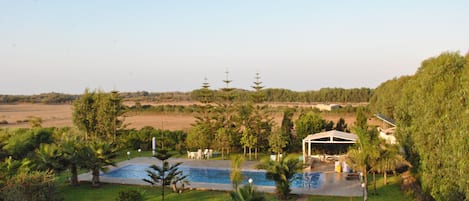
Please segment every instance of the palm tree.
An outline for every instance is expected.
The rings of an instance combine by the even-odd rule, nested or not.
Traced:
[[[161,150],[157,152],[156,157],[158,160],[162,161],[162,166],[152,165],[151,164],[150,169],[145,170],[150,178],[151,180],[147,179],[143,179],[143,181],[147,182],[153,185],[160,183],[162,184],[162,200],[164,201],[165,187],[172,184],[175,185],[180,181],[182,182],[186,179],[187,175],[183,175],[183,172],[178,168],[183,162],[179,162],[174,164],[169,164],[168,159],[173,156],[166,150]]]
[[[347,163],[350,164],[353,169],[361,171],[364,177],[364,200],[367,200],[368,186],[368,175],[369,169],[368,167],[375,163],[379,156],[379,146],[377,142],[379,142],[377,138],[376,132],[373,130],[368,131],[366,127],[360,127],[355,128],[355,133],[357,133],[359,139],[355,146],[350,149],[347,154]]]
[[[100,187],[99,179],[100,171],[104,172],[108,170],[107,166],[110,165],[115,166],[115,162],[114,160],[117,156],[117,149],[115,144],[107,142],[99,141],[94,141],[84,147],[80,157],[85,158],[83,166],[91,170],[92,172],[92,187]]]
[[[384,179],[384,185],[387,185],[387,171],[391,171],[395,172],[396,168],[401,165],[411,166],[411,164],[400,154],[399,153],[398,146],[395,145],[385,144],[382,147],[381,154],[380,152],[380,157],[377,162],[375,167],[372,168],[374,169],[380,173],[383,173]]]
[[[264,162],[261,166],[261,168],[266,169],[267,173],[266,174],[266,178],[269,179],[274,180],[276,184],[276,193],[279,195],[280,199],[287,199],[291,191],[290,184],[291,180],[294,179],[295,173],[302,169],[302,165],[298,159],[288,157],[284,156],[280,160],[276,161],[272,161]]]
[[[244,158],[243,157],[238,155],[239,156],[236,156],[232,157],[231,164],[231,170],[230,179],[232,183],[234,189],[238,189],[239,185],[242,181],[241,166],[244,160]]]
[[[230,193],[230,197],[231,197],[233,201],[266,201],[265,194],[256,190],[252,184],[248,184],[250,185],[246,185],[241,188],[238,188],[231,192]]]
[[[61,149],[63,154],[63,157],[66,162],[66,166],[70,169],[71,175],[70,185],[74,186],[78,185],[78,166],[80,166],[88,159],[86,158],[81,158],[82,154],[79,152],[84,150],[80,143],[81,142],[81,138],[77,136],[71,136],[73,137],[68,137],[63,140],[60,144]]]
[[[29,172],[30,170],[31,160],[30,162],[27,158],[20,160],[15,160],[10,156],[3,161],[4,162],[0,162],[0,172],[3,174],[0,174],[0,183],[1,181],[2,183],[4,178],[8,178],[22,172]],[[0,184],[1,187],[1,183]]]
[[[37,168],[43,170],[51,170],[55,172],[53,173],[58,173],[64,170],[65,168],[65,162],[63,159],[63,154],[59,148],[56,144],[40,144],[39,148],[35,150],[35,157]]]

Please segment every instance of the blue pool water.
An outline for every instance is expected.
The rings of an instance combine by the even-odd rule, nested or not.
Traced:
[[[183,174],[188,175],[188,180],[192,182],[212,183],[227,184],[231,184],[229,177],[230,173],[230,169],[218,168],[205,168],[184,166],[180,166],[179,169],[183,171]],[[149,179],[145,170],[149,169],[149,165],[129,164],[101,175],[103,176],[121,178],[141,179],[145,178]],[[319,188],[322,180],[322,173],[305,173],[299,174],[295,174],[295,178],[292,182],[291,187],[296,188],[306,187],[315,188]],[[252,178],[255,185],[264,186],[275,186],[274,181],[266,179],[266,172],[262,170],[252,170],[248,171],[241,171],[244,178],[242,183],[247,184],[248,178]],[[304,180],[308,182],[303,182]]]

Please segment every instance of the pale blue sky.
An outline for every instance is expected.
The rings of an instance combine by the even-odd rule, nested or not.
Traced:
[[[229,69],[233,87],[249,89],[257,71],[261,74],[264,85],[269,88],[286,88],[299,91],[314,90],[324,87],[374,87],[391,78],[414,73],[422,60],[445,51],[459,51],[464,54],[469,51],[469,1],[338,1],[290,0],[280,1],[268,0],[260,1],[188,0],[148,1],[86,0],[74,1],[58,0],[52,1],[0,0],[0,94],[35,94],[45,92],[82,93],[85,88],[126,91],[189,91],[199,88],[206,76],[214,90],[222,87],[225,71]]]

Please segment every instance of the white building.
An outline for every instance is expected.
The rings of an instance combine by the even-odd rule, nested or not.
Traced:
[[[341,106],[337,104],[319,104],[312,106],[320,110],[321,111],[331,111],[337,109],[339,109]]]

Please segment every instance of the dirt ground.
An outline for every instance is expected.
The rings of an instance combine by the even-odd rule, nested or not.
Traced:
[[[73,126],[72,115],[72,105],[67,104],[59,105],[33,104],[25,104],[3,105],[0,104],[0,121],[6,120],[8,124],[0,124],[0,127],[21,128],[30,127],[29,123],[24,121],[34,117],[38,117],[42,119],[42,127],[58,127]],[[157,114],[141,113],[127,113],[124,121],[128,128],[134,128],[138,129],[147,126],[151,126],[155,128],[174,130],[185,130],[189,129],[195,120],[192,114],[183,114],[171,113],[167,114],[161,113]],[[344,114],[322,113],[323,119],[330,120],[337,122],[340,118],[344,118],[349,127],[355,122],[355,114]],[[281,125],[282,114],[273,114],[276,125]],[[370,119],[368,123],[375,125],[379,125],[379,122],[374,119]],[[295,120],[298,117],[294,117]]]

